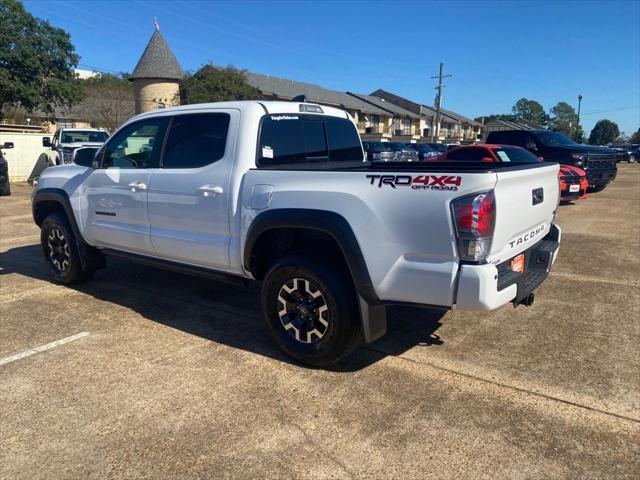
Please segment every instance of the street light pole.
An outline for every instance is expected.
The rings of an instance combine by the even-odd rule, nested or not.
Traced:
[[[580,113],[581,105],[581,101],[583,97],[580,93],[578,96],[578,103],[577,118],[575,136],[576,141],[578,138],[579,129]]]

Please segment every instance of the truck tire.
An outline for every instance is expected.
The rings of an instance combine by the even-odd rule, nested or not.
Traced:
[[[263,316],[274,340],[283,351],[298,362],[316,367],[325,367],[335,363],[349,355],[360,343],[362,335],[356,300],[357,296],[351,279],[345,269],[328,265],[326,260],[321,261],[305,255],[292,255],[283,258],[275,263],[267,274],[262,285],[261,301]]]
[[[602,191],[606,188],[608,184],[598,184],[600,185],[589,186],[587,190],[587,193],[597,193]]]
[[[80,257],[78,245],[72,230],[67,219],[64,214],[56,212],[46,217],[41,227],[41,243],[46,261],[50,272],[57,283],[69,285],[83,282],[91,277],[95,273],[93,269],[83,269]]]

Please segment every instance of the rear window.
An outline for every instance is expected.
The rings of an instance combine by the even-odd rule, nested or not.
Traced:
[[[535,163],[541,161],[538,157],[526,150],[521,148],[515,148],[503,147],[494,151],[500,160],[504,162],[516,162]]]
[[[359,136],[357,131],[350,120],[327,116],[324,120],[326,127],[329,145],[330,157],[331,162],[356,161],[363,161],[363,154]]]
[[[327,116],[287,114],[265,116],[262,120],[258,147],[257,162],[258,166],[272,166],[316,163],[356,161],[363,162],[363,155],[358,134],[352,123],[346,119]]]

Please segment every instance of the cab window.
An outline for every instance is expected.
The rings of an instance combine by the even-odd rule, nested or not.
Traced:
[[[330,116],[323,116],[288,114],[280,115],[270,115],[263,118],[261,125],[260,138],[258,146],[257,162],[258,166],[267,166],[338,162],[363,162],[363,152],[359,137],[354,125],[349,120]]]
[[[204,114],[194,114],[175,116],[171,124],[162,162],[162,168],[199,168],[214,163],[224,157],[230,120],[230,115],[226,113],[208,113]]]
[[[136,122],[126,127],[115,135],[106,147],[102,162],[102,168],[109,168],[116,167],[127,169],[136,169],[155,168],[159,167],[160,154],[168,121],[167,117],[161,117]]]
[[[258,165],[265,166],[306,163],[316,161],[328,161],[328,155],[325,128],[322,119],[307,118],[300,115],[293,115],[284,114],[280,115],[271,115],[264,118],[262,122],[258,154]]]

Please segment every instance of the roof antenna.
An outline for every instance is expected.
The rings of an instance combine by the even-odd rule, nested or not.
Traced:
[[[155,30],[158,31],[160,30],[160,27],[158,22],[157,17],[154,17],[154,22]]]

